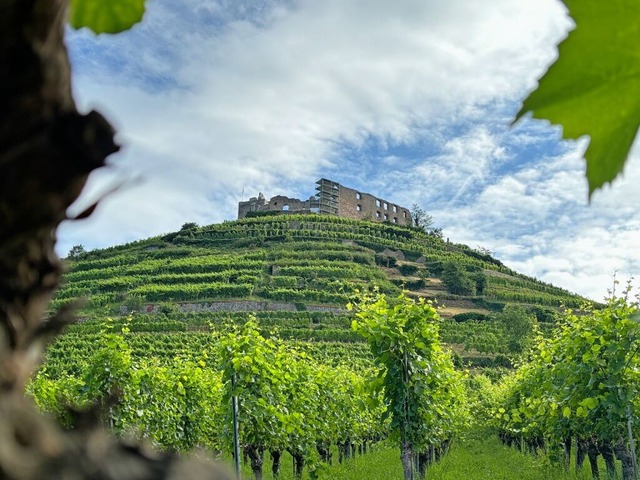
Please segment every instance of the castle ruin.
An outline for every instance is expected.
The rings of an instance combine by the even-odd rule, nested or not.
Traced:
[[[317,195],[311,196],[307,201],[280,195],[272,197],[267,201],[261,192],[258,197],[252,197],[247,201],[239,201],[238,212],[238,219],[244,218],[251,212],[259,212],[264,211],[296,213],[315,213],[333,215],[352,219],[394,223],[408,226],[412,225],[412,219],[409,209],[367,193],[358,191],[344,186],[336,182],[322,178],[316,182]]]

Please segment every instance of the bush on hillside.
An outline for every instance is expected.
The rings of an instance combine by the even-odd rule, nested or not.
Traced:
[[[383,266],[388,268],[392,268],[396,266],[397,264],[397,259],[394,257],[378,253],[378,254],[375,255],[376,264],[380,266]]]
[[[474,295],[476,292],[476,283],[469,273],[460,265],[458,263],[450,262],[445,262],[441,278],[448,291],[453,294],[467,296]]]
[[[415,274],[418,271],[418,267],[414,265],[406,264],[402,264],[397,267],[401,274],[406,276]]]
[[[463,313],[457,314],[452,317],[453,320],[457,322],[478,321],[486,321],[491,319],[489,315],[477,312],[465,312]]]
[[[472,277],[475,282],[476,295],[483,295],[485,289],[487,285],[487,280],[486,276],[482,270],[479,270],[472,275]]]
[[[536,322],[535,316],[527,312],[522,306],[518,305],[508,304],[501,313],[496,315],[496,320],[501,323],[507,336],[509,350],[513,353],[523,353],[534,342]]]
[[[555,323],[557,315],[557,311],[550,308],[546,308],[538,306],[532,306],[527,308],[527,312],[534,315],[539,323]]]
[[[489,301],[484,298],[475,298],[471,300],[475,306],[479,308],[483,308],[489,310],[493,312],[500,312],[504,309],[505,303],[498,301]]]

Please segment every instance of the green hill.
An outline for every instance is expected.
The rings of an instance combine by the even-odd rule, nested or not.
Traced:
[[[296,341],[315,342],[314,348],[327,349],[326,358],[341,359],[341,342],[356,343],[360,341],[350,328],[351,317],[344,307],[355,291],[376,287],[392,296],[405,288],[411,295],[436,301],[445,320],[441,330],[442,337],[464,360],[480,365],[502,364],[507,351],[504,328],[492,318],[507,304],[518,304],[536,316],[542,326],[553,320],[553,314],[561,305],[578,306],[584,299],[567,291],[514,272],[492,257],[459,244],[453,244],[414,228],[382,223],[358,221],[332,216],[308,214],[304,215],[268,215],[201,227],[187,225],[181,231],[128,244],[90,252],[69,261],[64,283],[51,308],[85,296],[88,300],[79,313],[84,320],[54,345],[49,354],[50,359],[60,358],[59,352],[88,340],[103,329],[105,317],[113,317],[113,328],[120,328],[126,323],[128,330],[136,332],[141,356],[161,343],[167,355],[175,355],[179,348],[203,349],[202,343],[211,337],[209,331],[226,322],[243,322],[254,311],[265,333],[277,327],[279,336]],[[365,350],[350,346],[350,351]]]

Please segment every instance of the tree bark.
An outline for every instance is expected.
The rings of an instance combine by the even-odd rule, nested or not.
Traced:
[[[413,471],[413,453],[411,444],[406,442],[402,445],[401,452],[401,460],[403,468],[403,472],[404,480],[414,480]]]
[[[294,462],[294,475],[297,480],[301,479],[302,477],[305,462],[305,458],[304,455],[299,452],[295,452],[297,453],[292,454]]]
[[[351,456],[351,452],[350,441],[346,441],[338,444],[339,456],[339,463],[341,463],[345,460],[350,458]]]
[[[432,463],[430,461],[431,453],[430,448],[423,451],[418,454],[418,469],[419,477],[423,479],[426,475],[428,466]]]
[[[587,452],[593,479],[600,479],[598,461],[599,451],[596,439],[594,438],[589,438],[587,442]]]
[[[63,267],[54,250],[57,228],[66,217],[67,208],[80,194],[90,173],[105,164],[106,157],[118,149],[113,139],[115,131],[100,114],[94,112],[84,115],[77,111],[71,93],[69,63],[64,43],[67,0],[1,0],[0,6],[0,477],[9,480],[44,480],[64,478],[105,480],[126,479],[214,479],[231,478],[208,462],[183,460],[172,454],[157,454],[138,445],[115,440],[92,422],[72,432],[63,432],[61,428],[40,414],[24,395],[24,385],[41,358],[44,344],[67,323],[73,321],[71,309],[64,309],[48,320],[44,317],[48,304],[59,282]]]
[[[0,128],[0,337],[3,347],[0,356],[0,389],[7,391],[22,388],[38,357],[32,354],[47,326],[43,319],[43,314],[60,279],[62,264],[54,250],[56,228],[66,217],[66,210],[79,195],[90,172],[104,165],[106,156],[118,149],[113,140],[114,130],[96,111],[84,116],[77,112],[71,94],[69,66],[63,39],[66,4],[61,0],[5,0],[0,15],[0,57],[0,103],[3,107]]]
[[[566,437],[563,442],[563,464],[565,468],[565,469],[569,469],[570,465],[571,457],[571,453],[572,441],[571,437]]]
[[[622,476],[622,480],[637,480],[634,470],[632,461],[631,454],[626,444],[622,443],[618,443],[614,448],[614,452],[617,459],[621,461]]]
[[[245,452],[249,458],[251,467],[255,480],[262,480],[263,474],[262,476],[264,457],[264,449],[260,447],[254,445],[250,445],[245,448]]]
[[[588,450],[587,439],[577,438],[576,445],[576,461],[575,468],[577,474],[581,470]]]
[[[330,465],[331,465],[331,455],[332,457],[330,446],[328,443],[321,442],[317,442],[316,447],[316,449],[322,461]]]
[[[277,480],[279,476],[280,468],[281,451],[279,450],[273,450],[271,451],[272,463],[272,475],[274,480]]]
[[[599,446],[599,450],[602,455],[605,462],[607,474],[612,478],[615,478],[616,474],[616,467],[613,448],[610,444],[603,444]]]

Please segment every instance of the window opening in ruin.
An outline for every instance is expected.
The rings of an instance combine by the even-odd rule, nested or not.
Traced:
[[[384,205],[384,209],[387,210],[388,210],[388,205],[385,201]]]
[[[393,205],[393,212],[396,213],[397,211],[397,206]]]
[[[404,218],[407,218],[407,211],[405,211],[403,212]]]
[[[289,206],[290,205],[286,204],[284,206],[283,204],[282,210],[285,211],[289,211]]]
[[[376,213],[376,218],[380,218],[381,217],[381,213],[382,212],[378,211]]]
[[[394,217],[393,219],[393,223],[398,223],[398,221],[397,217]]]
[[[387,221],[389,219],[388,214],[384,214],[384,220]]]
[[[357,200],[359,200],[363,197],[361,197],[361,193],[357,192],[356,192],[355,196]]]
[[[380,207],[381,206],[381,202],[380,200],[376,200],[376,207]]]
[[[356,209],[358,212],[362,211],[362,207],[359,203],[357,206],[356,204]]]

